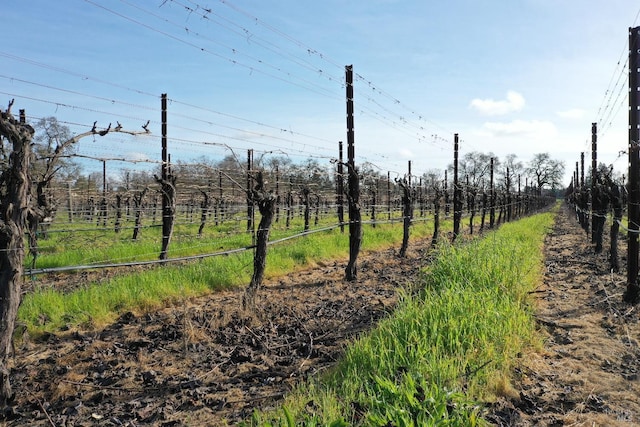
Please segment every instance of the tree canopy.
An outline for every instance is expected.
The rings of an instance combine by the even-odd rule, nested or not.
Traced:
[[[526,169],[529,176],[533,178],[536,185],[537,190],[539,194],[546,188],[551,189],[556,189],[562,187],[562,179],[564,174],[565,168],[564,162],[558,160],[552,159],[549,153],[537,153],[528,163]]]

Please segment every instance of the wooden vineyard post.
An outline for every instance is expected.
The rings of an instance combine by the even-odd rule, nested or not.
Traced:
[[[254,202],[252,198],[253,197],[252,186],[253,152],[252,148],[247,151],[247,195],[246,199],[247,205],[247,232],[252,232],[255,236],[254,223]],[[255,237],[254,238],[254,244],[255,242]]]
[[[376,228],[376,214],[377,192],[378,194],[377,183],[378,183],[377,179],[374,179],[374,185],[372,190],[371,188],[371,216],[372,228]]]
[[[73,206],[72,189],[72,185],[70,181],[67,183],[68,195],[68,221],[69,223],[73,223]]]
[[[315,194],[315,207],[314,226],[318,226],[320,217],[320,212],[322,201],[321,195],[319,194]]]
[[[489,186],[490,190],[489,199],[490,197],[489,204],[489,229],[493,229],[495,224],[495,211],[496,197],[494,181],[494,164],[495,160],[494,157],[491,157],[490,162],[490,182]]]
[[[224,208],[223,190],[222,183],[222,177],[223,175],[221,169],[218,172],[218,183],[219,193],[217,203],[216,216],[215,225],[217,226],[223,222]]]
[[[293,197],[292,188],[293,186],[292,177],[289,177],[289,191],[287,192],[286,199],[286,229],[290,229],[290,223],[293,218]]]
[[[103,166],[103,184],[101,204],[100,211],[100,216],[102,216],[103,222],[103,227],[106,227],[107,223],[108,210],[107,199],[107,183],[106,164],[106,160],[102,160]]]
[[[583,213],[583,221],[582,225],[588,237],[589,233],[589,192],[586,187],[585,182],[585,167],[584,160],[585,162],[584,152],[581,152],[580,171],[580,185],[582,193],[581,194],[581,206]]]
[[[344,233],[344,172],[343,165],[344,167],[343,158],[343,142],[339,140],[339,156],[337,166],[336,186],[337,198],[337,213],[338,219],[340,226],[341,233]]]
[[[466,187],[465,185],[467,204],[467,209],[469,216],[469,226],[470,234],[473,235],[474,222],[475,212],[475,204],[476,192],[475,188],[471,188],[468,175],[466,175]]]
[[[354,109],[353,96],[353,67],[350,65],[346,67],[346,90],[347,112],[347,139],[348,147],[347,154],[348,184],[349,228],[349,260],[345,272],[345,276],[346,280],[353,281],[357,279],[357,259],[361,245],[362,235],[362,229],[360,205],[359,199],[360,195],[359,180],[358,172],[355,166]]]
[[[454,134],[454,150],[453,173],[453,232],[452,241],[455,241],[459,233],[460,225],[460,219],[457,213],[458,197],[457,187],[458,183],[458,134]]]
[[[522,199],[521,192],[521,176],[522,175],[518,174],[518,184],[517,203],[517,212],[516,214],[519,219],[522,215],[522,202],[521,197]]]
[[[387,218],[390,222],[391,218],[391,211],[392,205],[391,192],[391,188],[390,171],[388,171],[387,174]]]
[[[167,94],[162,94],[161,97],[161,162],[161,176],[162,180],[166,180],[168,176],[168,158],[167,135]]]
[[[499,209],[498,210],[498,217],[496,223],[498,227],[502,222],[504,219],[504,209],[505,201],[504,192],[501,192],[501,194],[497,196]]]
[[[529,190],[528,177],[525,177],[524,206],[524,214],[527,215],[529,214],[529,207],[530,203],[529,194]]]
[[[602,237],[602,230],[598,230],[597,228],[599,225],[599,221],[596,217],[596,215],[594,203],[596,195],[597,165],[597,123],[592,123],[592,127],[591,131],[592,135],[592,156],[591,179],[591,194],[592,210],[591,233],[591,243],[596,243],[597,238],[596,234],[600,231],[600,237]]]
[[[415,183],[412,183],[412,161],[408,160],[408,184],[411,191],[410,196],[411,194],[411,199],[409,215],[411,221],[412,220],[414,216],[414,210],[415,188]]]
[[[609,186],[604,184],[607,182],[606,173],[601,173],[597,169],[596,138],[597,124],[592,122],[592,150],[595,150],[592,154],[592,176],[591,191],[592,217],[591,228],[592,232],[591,237],[591,241],[595,246],[595,253],[600,253],[603,248],[603,236],[607,213],[610,200],[610,190]]]
[[[275,171],[275,195],[276,199],[275,212],[275,222],[277,223],[279,222],[280,210],[280,203],[281,203],[279,187],[280,181],[280,175],[279,168],[276,164]]]
[[[510,171],[508,167],[506,169],[506,222],[510,222],[512,219],[513,210],[512,212],[512,199],[511,184],[511,180]]]
[[[462,193],[458,175],[458,166],[459,144],[458,136],[457,132],[454,136],[454,162],[453,166],[454,170],[453,185],[453,206],[454,210],[453,215],[453,234],[452,239],[454,242],[460,232],[460,225],[462,213]]]
[[[118,234],[121,230],[122,210],[122,195],[120,194],[116,194],[116,216],[114,226],[114,232]]]
[[[640,45],[640,27],[629,28],[629,79],[629,108],[628,147],[629,164],[628,181],[628,260],[627,287],[624,297],[625,302],[635,304],[639,301],[640,293],[640,287],[638,283],[639,242],[640,222],[640,151],[639,147],[640,139],[640,108],[639,104],[640,64],[638,49]]]
[[[434,196],[433,200],[434,220],[434,229],[431,244],[432,247],[435,247],[438,241],[439,236],[440,222],[440,213],[442,194],[443,192],[441,191],[440,184],[436,181],[434,181],[433,186],[433,192]]]
[[[450,210],[450,201],[448,189],[448,176],[447,171],[445,168],[444,175],[444,180],[443,191],[444,195],[445,213],[445,218],[448,218]]]
[[[421,177],[419,178],[418,191],[417,198],[419,206],[419,215],[421,218],[424,217],[425,213],[425,207],[423,191],[423,178]]]
[[[481,214],[480,233],[482,233],[483,232],[485,225],[486,214],[487,210],[488,198],[485,185],[483,181],[482,188],[482,210]]]
[[[574,181],[575,185],[576,201],[576,207],[578,220],[580,225],[583,226],[583,213],[581,207],[581,198],[580,194],[581,190],[579,182],[579,161],[576,161],[575,172],[575,179]]]
[[[412,188],[412,196],[414,204],[413,209],[414,207],[413,217],[417,216],[421,218],[424,214],[424,209],[421,202],[422,191],[421,186],[422,188],[422,177],[418,177],[414,182]]]
[[[310,187],[305,186],[302,190],[303,203],[304,207],[304,231],[308,231],[310,227],[310,196],[311,192],[309,188]]]

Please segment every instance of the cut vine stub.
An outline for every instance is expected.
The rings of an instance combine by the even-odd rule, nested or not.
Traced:
[[[634,305],[640,302],[640,284],[639,286],[637,282],[634,284],[632,284],[628,286],[626,292],[624,293],[623,300],[627,303],[633,304]]]

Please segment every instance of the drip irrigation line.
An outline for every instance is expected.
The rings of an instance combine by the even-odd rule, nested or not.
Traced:
[[[156,260],[142,261],[123,263],[95,264],[47,268],[35,269],[29,269],[24,272],[24,276],[32,276],[41,274],[73,271],[80,270],[99,269],[110,268],[129,267],[149,265],[164,264],[171,262],[177,262],[193,260],[231,254],[245,251],[253,248],[256,246],[254,245],[244,247],[215,253],[180,257],[163,260]]]
[[[29,269],[24,272],[24,276],[30,276],[42,274],[94,269],[129,267],[150,265],[163,264],[171,262],[180,262],[228,255],[254,249],[257,245],[250,245],[239,248],[212,253],[172,258],[163,260],[154,260],[119,263],[92,264],[34,269]],[[292,239],[301,237],[320,232],[333,230],[341,226],[341,224],[331,225],[333,226],[324,227],[319,229],[309,230],[291,236],[267,242],[271,245],[287,241]]]
[[[257,245],[251,245],[243,247],[219,252],[181,257],[172,258],[164,260],[156,260],[115,263],[93,264],[35,269],[26,270],[24,276],[31,276],[40,274],[64,272],[81,270],[128,267],[150,265],[173,262],[180,262],[224,255],[228,255],[254,249]],[[306,231],[279,239],[270,241],[266,244],[271,245],[276,244],[297,238],[321,232],[334,230],[339,227],[347,226],[355,222],[344,222],[316,229]],[[385,224],[391,224],[404,221],[406,217],[400,216],[395,218],[383,220],[368,220],[360,221],[360,224],[368,225]],[[423,217],[411,217],[411,223],[426,222],[432,221],[428,214]],[[82,229],[82,231],[112,231],[112,228],[98,228],[96,229]],[[156,224],[152,225],[142,226],[139,228],[156,228],[161,226],[161,224]],[[62,232],[68,230],[51,230],[48,232]],[[381,211],[379,215],[386,215],[388,211]],[[243,221],[246,219],[241,218],[236,221]],[[509,205],[502,205],[501,207],[505,208]],[[479,213],[481,209],[476,210]]]

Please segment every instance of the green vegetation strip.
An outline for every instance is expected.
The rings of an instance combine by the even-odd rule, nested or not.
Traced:
[[[84,285],[79,289],[67,291],[42,287],[37,276],[31,284],[36,289],[24,296],[19,312],[19,321],[24,324],[31,335],[54,332],[62,328],[88,328],[97,327],[113,320],[126,311],[142,312],[152,310],[191,297],[199,296],[230,287],[248,285],[253,269],[252,251],[242,253],[205,259],[186,263],[170,264],[144,269],[129,268],[105,275],[107,279]],[[335,230],[308,235],[270,246],[268,254],[266,276],[272,277],[305,268],[316,263],[343,259],[348,256],[348,231],[345,227],[345,233]],[[391,246],[399,247],[402,237],[402,223],[364,226],[363,250],[379,250]],[[102,248],[100,244],[88,245],[86,252],[97,251],[96,259],[124,259],[140,248],[138,241],[121,242],[120,252],[99,252]],[[431,236],[433,229],[433,222],[417,222],[411,229],[412,239]],[[62,242],[57,242],[61,248],[48,255],[48,266],[62,265],[69,261]],[[197,243],[218,249],[222,243],[226,248],[234,246],[218,236],[212,239],[200,239]],[[73,275],[61,275],[62,279],[79,280]],[[282,233],[277,232],[272,235],[273,239],[282,237]],[[66,242],[66,246],[76,247],[77,242]],[[250,241],[250,236],[245,234],[237,236]],[[289,234],[302,231],[292,229]],[[145,242],[145,251],[151,251]]]
[[[541,345],[536,335],[529,293],[540,281],[543,264],[543,241],[553,222],[554,213],[545,213],[501,226],[499,230],[464,245],[442,245],[434,261],[425,271],[423,283],[402,295],[398,309],[374,329],[347,348],[343,359],[331,373],[307,383],[291,394],[281,408],[269,413],[256,413],[248,424],[258,426],[471,426],[484,424],[481,403],[510,392],[510,374],[520,353]]]

